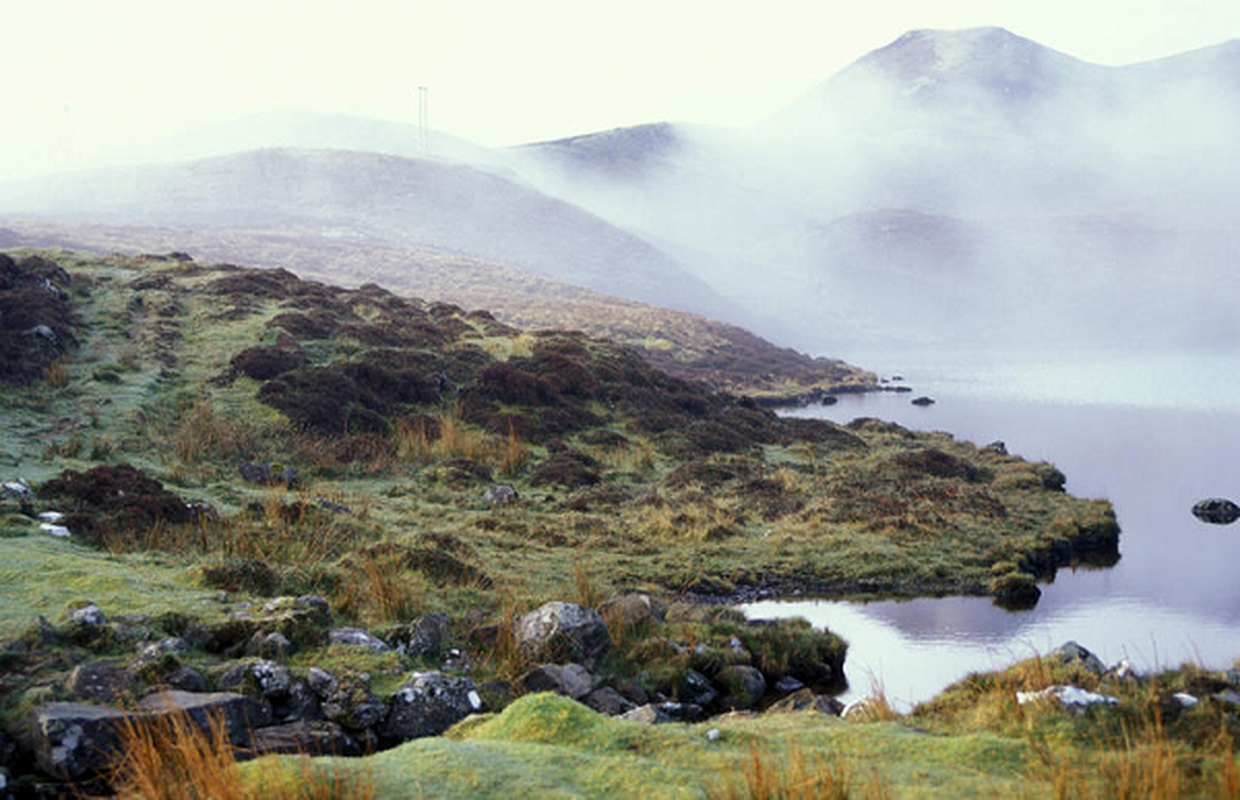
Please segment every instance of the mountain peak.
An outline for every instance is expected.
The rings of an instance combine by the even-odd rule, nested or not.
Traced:
[[[931,29],[910,30],[890,44],[863,57],[850,68],[879,73],[882,77],[902,82],[958,77],[987,81],[996,74],[1005,79],[1040,68],[1047,61],[1068,63],[1076,60],[998,27],[979,27],[953,30]]]

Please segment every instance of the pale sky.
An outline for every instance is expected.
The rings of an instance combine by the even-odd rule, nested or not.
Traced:
[[[996,25],[1089,61],[1112,65],[1145,60],[1240,37],[1240,3],[1235,0],[935,0],[806,1],[656,0],[439,0],[435,2],[313,2],[130,0],[0,0],[0,72],[6,112],[0,135],[0,179],[53,168],[87,156],[265,109],[328,111],[413,121],[416,86],[429,86],[431,125],[485,145],[512,144],[664,119],[731,125],[747,125],[784,106],[847,64],[912,28]]]

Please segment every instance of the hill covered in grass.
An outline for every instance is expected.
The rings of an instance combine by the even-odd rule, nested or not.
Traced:
[[[578,330],[628,346],[652,364],[676,377],[704,382],[717,389],[765,400],[780,400],[876,388],[876,375],[833,358],[815,357],[778,346],[741,327],[700,315],[634,301],[536,275],[507,265],[434,250],[365,246],[309,233],[274,233],[7,221],[0,233],[0,245],[58,246],[126,253],[186,251],[207,259],[290,269],[303,277],[353,287],[375,281],[396,292],[491,311],[497,319],[520,328]]]
[[[786,677],[819,691],[837,690],[847,644],[804,623],[753,624],[714,602],[757,590],[814,591],[844,597],[968,593],[1016,604],[1037,601],[1036,582],[1077,559],[1114,559],[1119,532],[1108,503],[1071,498],[1053,466],[870,419],[845,426],[779,417],[756,403],[668,375],[626,348],[579,332],[518,330],[481,311],[398,296],[373,283],[350,289],[304,280],[287,271],[195,262],[178,253],[137,258],[22,249],[0,256],[0,343],[31,366],[4,377],[0,432],[6,486],[0,510],[6,589],[0,611],[5,660],[0,718],[19,755],[49,739],[60,700],[101,699],[76,666],[86,664],[119,682],[105,703],[124,704],[161,685],[250,692],[296,726],[319,700],[296,706],[291,682],[319,682],[326,729],[342,747],[389,747],[408,737],[385,720],[413,695],[402,677],[427,667],[470,678],[480,693],[474,706],[496,710],[561,678],[563,659],[546,666],[514,643],[514,624],[554,600],[607,611],[611,650],[587,658],[590,696],[613,714],[647,697],[693,715],[769,705]],[[435,631],[433,651],[413,646],[429,624]],[[368,647],[369,635],[406,645]],[[40,764],[76,776],[49,755]]]

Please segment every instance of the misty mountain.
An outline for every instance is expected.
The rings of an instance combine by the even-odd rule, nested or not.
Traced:
[[[735,312],[704,283],[683,270],[674,260],[645,241],[578,208],[509,179],[462,164],[335,150],[264,149],[181,163],[154,165],[28,181],[0,188],[0,210],[9,215],[113,224],[278,232],[332,237],[359,246],[382,244],[481,257],[529,270],[533,273],[636,299],[702,312]]]
[[[779,312],[795,330],[792,342],[811,349],[903,342],[1038,341],[1049,347],[1087,341],[1128,346],[1227,345],[1237,337],[1225,299],[1240,288],[1235,207],[1240,195],[1240,41],[1122,68],[1091,64],[996,27],[953,31],[913,30],[826,79],[787,108],[748,130],[724,131],[685,125],[639,126],[525,148],[514,163],[528,181],[644,236],[732,299]]]

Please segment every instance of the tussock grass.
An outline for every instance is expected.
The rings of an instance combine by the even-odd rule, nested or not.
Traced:
[[[340,612],[372,625],[407,622],[419,616],[426,608],[427,580],[421,573],[404,569],[397,555],[374,557],[366,556],[357,560],[355,569],[347,570],[345,578],[334,594],[334,606]]]
[[[846,800],[859,794],[854,788],[856,782],[853,763],[838,753],[811,752],[794,745],[782,754],[761,748],[756,740],[750,742],[748,756],[738,769],[734,767],[731,774],[721,779],[725,787],[714,796],[726,800]],[[860,796],[867,797],[885,797],[881,778],[874,776],[866,785]]]

